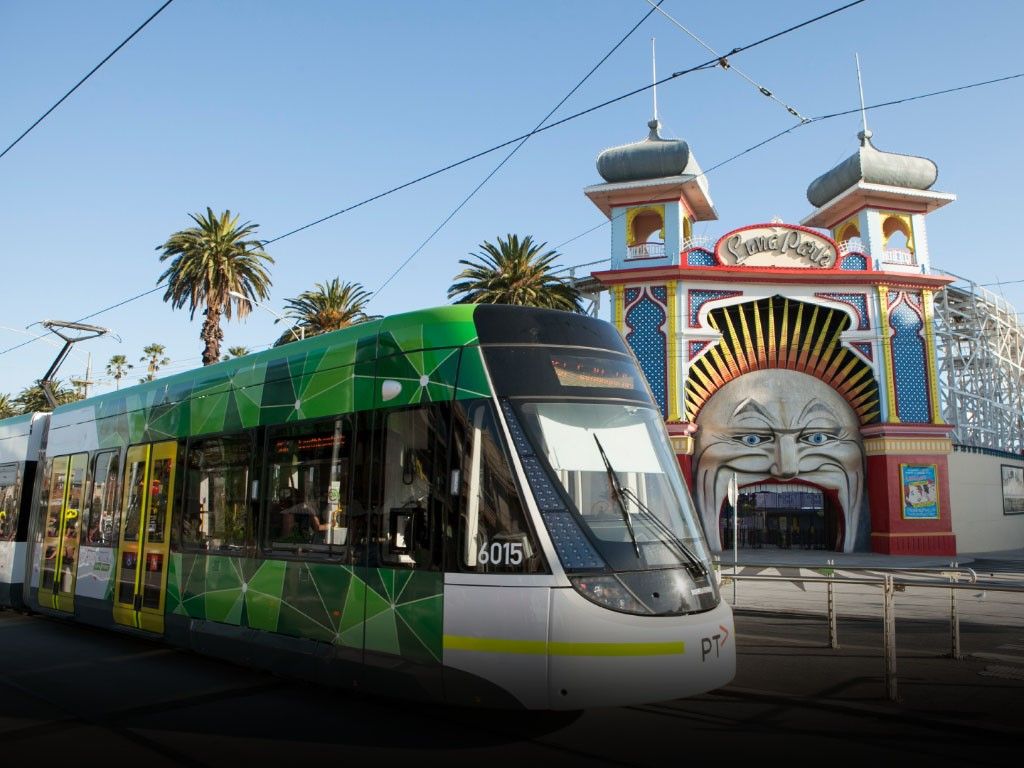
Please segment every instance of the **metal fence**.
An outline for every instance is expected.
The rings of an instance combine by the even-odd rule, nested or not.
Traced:
[[[943,590],[949,594],[941,600],[949,625],[949,657],[955,661],[963,659],[960,630],[961,612],[958,603],[958,593],[965,591],[1011,595],[1021,609],[1018,618],[1024,623],[1024,582],[1014,583],[1008,579],[991,579],[980,582],[974,569],[954,566],[938,570],[873,568],[861,571],[843,568],[844,574],[837,574],[832,561],[823,567],[757,564],[738,568],[752,567],[759,571],[766,569],[791,570],[814,570],[816,575],[774,575],[761,572],[745,574],[727,567],[717,569],[723,592],[731,585],[733,606],[738,607],[738,586],[739,582],[766,583],[778,582],[805,585],[820,585],[824,588],[811,593],[811,599],[822,600],[826,618],[829,648],[839,649],[837,591],[867,587],[880,590],[882,599],[874,608],[874,617],[880,609],[883,628],[883,651],[886,693],[889,700],[898,701],[896,630],[896,594],[905,592],[910,588],[930,591]],[[860,600],[861,617],[866,604],[870,609],[870,601]],[[937,618],[920,610],[918,618]],[[794,610],[777,607],[774,610]]]

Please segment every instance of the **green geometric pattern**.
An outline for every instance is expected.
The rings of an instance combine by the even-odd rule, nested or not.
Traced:
[[[388,408],[428,402],[485,397],[491,392],[477,341],[472,306],[449,306],[386,318],[111,393],[57,409],[60,422],[72,421],[76,411],[96,425],[99,446],[113,447],[283,423],[381,407]],[[400,391],[382,399],[382,383],[397,382]]]
[[[167,613],[322,641],[352,648],[363,648],[423,663],[440,663],[442,650],[443,595],[443,575],[436,572],[341,566],[342,565],[173,553],[169,564],[166,604]]]

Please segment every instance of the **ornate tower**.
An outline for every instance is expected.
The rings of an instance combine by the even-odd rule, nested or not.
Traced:
[[[858,135],[861,147],[852,155],[809,185],[806,197],[817,209],[800,223],[806,226],[828,229],[839,243],[840,254],[861,252],[866,263],[861,268],[877,272],[869,295],[878,330],[877,351],[881,394],[880,423],[862,429],[868,468],[868,493],[871,511],[871,546],[875,552],[915,554],[955,554],[955,541],[952,533],[947,457],[951,450],[948,425],[942,421],[936,363],[933,296],[952,280],[932,273],[925,222],[926,215],[954,200],[956,195],[931,190],[938,173],[935,163],[925,158],[880,151],[873,146],[867,125]]]
[[[666,276],[665,270],[678,267],[693,244],[693,222],[718,219],[704,176],[686,141],[665,139],[659,135],[660,124],[656,117],[648,123],[650,133],[645,140],[604,150],[597,159],[597,169],[605,183],[586,187],[584,192],[611,221],[611,270],[621,278],[610,286],[613,322],[636,353],[663,414],[670,424],[681,421],[683,411],[680,384],[680,342],[682,330],[676,280]]]

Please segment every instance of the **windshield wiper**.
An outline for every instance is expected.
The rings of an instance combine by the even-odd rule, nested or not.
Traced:
[[[680,538],[648,507],[641,501],[632,489],[625,488],[621,490],[623,497],[633,502],[644,516],[645,520],[654,525],[662,535],[665,545],[675,549],[689,561],[688,569],[694,574],[708,576],[707,567]]]
[[[625,497],[624,491],[597,435],[593,435],[606,470],[613,497],[621,512],[626,527],[633,544],[637,559],[641,557],[640,549],[624,499]]]

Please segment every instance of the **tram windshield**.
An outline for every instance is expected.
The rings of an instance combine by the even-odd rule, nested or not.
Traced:
[[[516,409],[538,455],[547,463],[603,559],[616,572],[682,567],[706,571],[708,558],[700,528],[667,439],[660,414],[654,408],[631,403],[582,401],[521,402]]]

